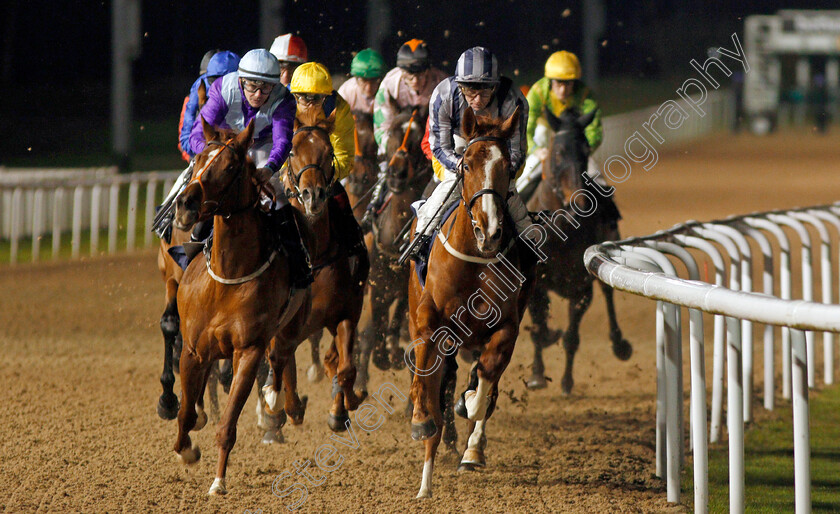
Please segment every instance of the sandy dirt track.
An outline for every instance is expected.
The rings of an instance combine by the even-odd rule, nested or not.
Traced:
[[[172,450],[176,433],[175,421],[162,421],[155,413],[163,351],[158,322],[163,306],[163,289],[152,251],[128,256],[0,269],[0,378],[6,396],[0,407],[0,503],[7,512],[58,511],[122,511],[283,512],[288,501],[272,495],[272,481],[285,470],[294,473],[293,461],[311,459],[317,446],[331,441],[339,449],[344,461],[319,487],[309,486],[302,512],[655,512],[684,510],[666,504],[663,485],[654,475],[654,398],[653,303],[620,292],[616,296],[620,323],[635,352],[629,362],[620,362],[611,354],[602,299],[598,292],[583,325],[572,397],[563,397],[558,390],[564,355],[557,345],[544,352],[552,383],[545,391],[527,392],[522,381],[529,375],[531,347],[525,331],[502,381],[500,402],[488,428],[487,468],[482,472],[457,474],[457,459],[440,451],[434,479],[434,499],[414,501],[422,470],[422,444],[411,441],[407,420],[399,413],[389,416],[381,428],[369,434],[356,428],[360,448],[354,450],[331,440],[326,421],[328,385],[307,383],[302,372],[309,361],[307,349],[298,351],[301,392],[311,397],[304,426],[284,428],[285,444],[266,446],[259,443],[261,432],[255,427],[254,394],[243,413],[228,472],[228,496],[207,497],[216,466],[215,423],[193,435],[204,452],[200,464],[185,470]],[[660,162],[650,171],[635,170],[629,180],[617,186],[617,201],[624,215],[623,235],[643,235],[689,219],[707,220],[753,211],[827,203],[840,198],[840,182],[837,178],[838,135],[823,137],[785,133],[766,138],[722,135],[660,153]],[[406,373],[381,372],[372,368],[371,391],[387,380],[408,394]],[[553,308],[555,325],[564,325],[566,304],[558,300]],[[460,448],[466,443],[465,424],[459,419]],[[464,388],[466,366],[460,366],[458,392]],[[283,489],[302,477],[282,481]]]

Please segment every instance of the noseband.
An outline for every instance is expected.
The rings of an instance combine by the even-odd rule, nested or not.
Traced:
[[[291,162],[292,152],[290,152],[286,162],[287,174],[295,192],[287,188],[285,192],[286,197],[300,199],[301,195],[299,187],[300,179],[305,171],[312,169],[316,169],[320,171],[328,185],[332,183],[335,175],[335,162],[336,158],[329,140],[329,132],[321,126],[303,126],[293,133],[292,140],[298,134],[302,132],[313,132],[318,131],[324,134],[329,145],[330,143],[332,161],[331,172],[328,179],[327,172],[317,163],[306,164],[299,172],[295,173]]]
[[[479,198],[484,195],[490,195],[499,199],[503,207],[508,199],[492,188],[485,188],[479,190],[473,194],[468,202],[462,192],[462,200],[466,209],[472,225],[475,226],[476,222],[472,213],[472,208]],[[494,142],[501,145],[506,142],[503,138],[487,136],[481,136],[470,140],[470,141],[464,151],[464,154],[475,143],[485,141]],[[463,168],[458,169],[459,179],[463,181]]]

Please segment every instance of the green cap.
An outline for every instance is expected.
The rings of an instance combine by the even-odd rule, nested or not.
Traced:
[[[382,56],[376,51],[370,48],[366,48],[356,54],[352,61],[350,70],[352,75],[357,77],[369,79],[382,77],[385,73],[385,62]]]

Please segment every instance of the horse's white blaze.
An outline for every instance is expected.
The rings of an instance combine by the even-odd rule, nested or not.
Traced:
[[[498,224],[498,218],[493,195],[486,194],[482,196],[482,208],[488,219],[488,225],[486,229],[486,235],[494,234],[499,229]],[[490,158],[485,164],[485,178],[483,187],[486,189],[492,189],[492,170],[498,160],[502,159],[502,153],[496,145],[489,147],[490,153]]]
[[[466,391],[465,396],[465,403],[468,415],[468,419],[475,421],[484,419],[489,401],[488,396],[491,384],[488,380],[479,377],[476,391]]]
[[[421,486],[416,498],[431,498],[432,496],[431,484],[432,480],[432,476],[434,464],[432,460],[427,460],[424,464],[422,477]]]
[[[198,180],[203,174],[207,168],[213,161],[216,156],[223,148],[218,148],[211,151],[208,155],[204,165],[195,175],[195,179]]]
[[[262,387],[263,393],[268,410],[273,414],[278,412],[280,394],[273,389],[275,388],[271,385],[266,385]]]
[[[216,477],[208,492],[209,495],[223,495],[227,493],[225,485],[225,478]]]

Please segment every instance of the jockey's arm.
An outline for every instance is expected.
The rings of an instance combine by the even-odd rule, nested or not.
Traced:
[[[545,105],[544,100],[547,96],[550,81],[544,77],[531,87],[527,96],[528,108],[528,118],[526,126],[528,148],[532,153],[538,146],[534,140],[534,135],[537,127],[538,121],[542,116]]]
[[[192,84],[188,99],[184,107],[182,124],[179,141],[181,150],[192,157],[195,153],[191,150],[190,141],[190,136],[198,111],[198,88],[202,79],[201,77]]]
[[[338,96],[335,109],[335,124],[330,137],[336,161],[335,176],[335,180],[340,180],[349,175],[354,165],[355,147],[354,135],[355,123],[351,113],[349,105],[342,97]]]
[[[583,114],[590,113],[592,110],[599,109],[593,120],[584,130],[585,137],[589,143],[591,151],[593,152],[599,147],[603,140],[603,129],[601,116],[601,112],[595,100],[588,98],[583,102],[581,110]]]
[[[190,149],[196,154],[201,153],[206,145],[201,119],[214,127],[220,126],[227,112],[228,108],[221,95],[221,88],[222,80],[218,80],[211,86],[208,96],[207,102],[196,117],[189,137]]]
[[[435,174],[439,180],[443,180],[444,170],[455,170],[459,157],[455,152],[455,142],[451,119],[451,102],[448,94],[441,95],[440,87],[446,83],[442,83],[433,93],[429,104],[434,107],[429,117],[429,145],[434,156],[433,165],[436,160],[438,165],[434,166]]]
[[[272,115],[272,140],[273,144],[265,167],[269,168],[273,172],[277,172],[286,160],[292,147],[292,138],[296,108],[296,104],[293,95],[287,95]]]
[[[393,115],[386,99],[387,82],[383,80],[374,98],[374,113],[373,117],[374,133],[375,140],[380,149],[380,153],[383,153],[387,143],[387,135]]]
[[[519,107],[520,115],[517,127],[511,138],[509,145],[512,173],[517,177],[521,172],[528,153],[529,144],[527,136],[527,128],[530,122],[529,109],[529,104],[525,97],[518,88],[512,88],[511,91],[515,99],[509,113],[505,110],[504,117],[508,117],[512,114],[516,107]]]

